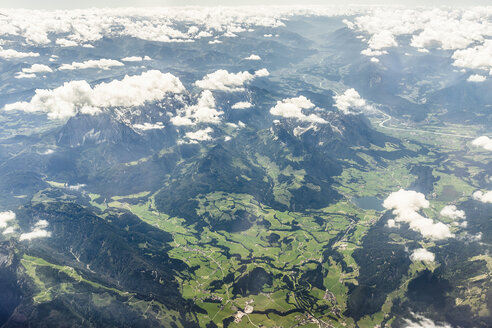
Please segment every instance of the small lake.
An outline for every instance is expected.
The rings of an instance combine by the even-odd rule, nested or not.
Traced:
[[[385,209],[382,205],[382,200],[376,197],[370,196],[371,197],[366,197],[352,198],[352,202],[359,207],[366,210],[371,210],[382,211]]]

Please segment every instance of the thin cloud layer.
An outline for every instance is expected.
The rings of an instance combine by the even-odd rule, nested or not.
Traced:
[[[28,102],[18,102],[6,105],[3,110],[20,110],[28,112],[45,112],[50,119],[63,119],[74,116],[79,113],[88,114],[96,114],[100,112],[102,108],[124,106],[139,106],[148,101],[153,101],[161,99],[168,93],[182,93],[185,89],[179,79],[170,73],[163,73],[156,70],[152,70],[143,73],[140,75],[126,76],[121,80],[114,80],[108,83],[103,82],[92,87],[85,81],[72,81],[52,90],[41,89],[37,89],[33,98]]]
[[[244,91],[244,87],[243,87],[246,82],[250,81],[256,77],[263,77],[269,75],[268,71],[264,69],[259,70],[252,74],[247,71],[240,72],[236,73],[230,73],[226,70],[221,69],[209,74],[208,74],[201,80],[196,81],[195,85],[202,89],[211,90],[218,90],[231,92],[236,91]]]
[[[419,211],[424,208],[428,208],[430,204],[425,198],[424,194],[415,191],[400,189],[399,191],[391,193],[385,200],[383,205],[386,209],[393,210],[393,214],[395,215],[395,219],[388,220],[388,227],[398,227],[398,223],[405,223],[409,225],[409,228],[422,234],[423,237],[436,240],[449,238],[455,236],[450,231],[448,226],[441,222],[434,223],[434,221],[419,214]]]
[[[317,123],[327,123],[324,119],[314,114],[307,115],[303,113],[303,109],[312,109],[315,105],[308,99],[304,96],[298,96],[300,97],[283,99],[282,101],[277,101],[276,105],[270,109],[270,113],[275,116],[280,116],[286,118],[291,118],[303,121]]]

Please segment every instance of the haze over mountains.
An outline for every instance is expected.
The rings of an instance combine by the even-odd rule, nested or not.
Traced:
[[[0,327],[41,326],[108,326],[231,327],[235,326],[402,327],[489,327],[492,323],[491,278],[492,141],[492,7],[450,8],[346,7],[223,7],[95,9],[65,11],[1,10],[0,21],[0,284]]]

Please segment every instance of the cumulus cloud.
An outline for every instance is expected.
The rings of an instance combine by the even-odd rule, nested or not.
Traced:
[[[121,61],[132,62],[139,62],[143,60],[143,58],[139,56],[131,56],[127,57],[121,58]]]
[[[108,59],[101,59],[97,60],[89,60],[82,62],[72,62],[72,64],[64,64],[59,67],[59,70],[72,70],[81,69],[96,68],[106,70],[112,67],[119,66],[124,66],[124,64],[116,60]]]
[[[366,101],[362,98],[356,90],[352,88],[346,90],[342,95],[336,95],[332,98],[336,101],[335,102],[334,106],[347,115],[352,114],[356,114],[362,112],[369,112],[374,110],[373,106],[368,105]]]
[[[68,11],[42,11],[7,9],[3,10],[5,16],[0,17],[0,36],[7,35],[22,37],[26,43],[43,45],[51,43],[50,36],[55,35],[59,45],[76,45],[99,40],[105,36],[129,36],[145,40],[161,42],[192,42],[201,38],[218,36],[233,37],[256,26],[271,27],[284,26],[282,20],[300,12],[317,14],[332,15],[350,14],[353,10],[346,8],[331,8],[306,10],[305,8],[283,7],[265,7],[260,10],[256,7],[250,8],[222,8],[218,11],[214,8],[134,8],[92,9]]]
[[[251,55],[243,59],[248,60],[252,60],[256,61],[261,60],[261,57],[257,55],[253,54],[251,54]]]
[[[469,8],[465,10],[455,10],[431,8],[406,9],[396,8],[378,8],[363,15],[356,17],[353,21],[345,20],[348,27],[357,31],[367,33],[373,37],[382,33],[387,33],[386,38],[383,34],[382,40],[388,42],[382,44],[391,44],[391,36],[409,35],[412,36],[410,45],[416,48],[437,47],[448,50],[460,49],[465,48],[477,41],[483,41],[485,36],[489,34],[491,25],[488,12],[482,8]]]
[[[6,228],[2,233],[4,235],[12,234],[16,232],[16,228],[12,226],[10,226]]]
[[[41,64],[33,64],[30,68],[26,68],[22,69],[22,72],[27,73],[35,73],[48,72],[52,72],[52,70],[49,66]]]
[[[11,211],[7,211],[3,212],[0,212],[0,228],[5,228],[8,226],[9,222],[15,219],[16,217],[15,213]]]
[[[165,127],[162,122],[152,123],[146,122],[142,124],[133,124],[132,126],[134,129],[146,131],[147,130],[151,130],[164,129]]]
[[[427,218],[418,213],[421,209],[429,207],[430,203],[426,200],[424,195],[415,191],[400,189],[399,191],[391,193],[383,202],[383,206],[387,209],[392,209],[395,216],[394,222],[394,227],[397,227],[396,223],[407,223],[411,229],[420,233],[427,238],[438,240],[453,237],[455,236],[450,231],[449,227],[441,222],[434,223],[432,219]]]
[[[51,232],[49,232],[49,231],[37,228],[35,228],[30,232],[21,234],[19,238],[20,241],[26,240],[30,240],[40,238],[44,238],[49,237],[51,236]]]
[[[26,240],[30,240],[40,238],[50,237],[51,236],[51,232],[47,231],[46,229],[49,225],[48,221],[44,220],[40,220],[35,223],[33,228],[32,228],[31,232],[21,234],[19,238],[20,241]]]
[[[221,40],[215,39],[208,42],[210,44],[221,44],[222,42]]]
[[[19,79],[30,78],[35,78],[36,76],[36,74],[32,73],[28,73],[18,72],[17,74],[16,72],[15,78]]]
[[[368,43],[369,43],[370,48],[377,50],[384,49],[382,48],[394,47],[398,45],[394,37],[391,32],[387,31],[381,31],[381,32],[374,34],[371,38]]]
[[[63,38],[58,38],[55,43],[60,46],[63,47],[75,47],[79,45],[76,41],[70,40]]]
[[[480,147],[486,150],[491,151],[492,151],[492,138],[490,138],[486,136],[482,136],[477,138],[472,141],[472,145],[476,147]]]
[[[405,324],[404,328],[452,328],[452,326],[448,324],[444,323],[437,323],[423,316],[415,314],[412,313],[416,321],[415,321],[408,319],[404,319]]]
[[[490,191],[483,192],[481,191],[477,191],[473,193],[473,199],[477,200],[484,203],[492,203],[492,190]]]
[[[143,58],[140,56],[128,56],[130,57],[125,57],[121,59],[122,61],[129,62],[133,62],[148,61],[152,59],[148,56],[144,56]]]
[[[472,74],[474,75],[470,75],[467,79],[468,82],[484,82],[486,80],[486,76],[481,75],[477,74]]]
[[[303,109],[311,109],[315,106],[311,101],[304,96],[298,96],[300,97],[284,99],[281,101],[277,101],[276,105],[270,109],[270,114],[277,116],[281,116],[287,118],[294,118],[303,121],[317,123],[326,123],[326,121],[320,117],[314,114],[307,115],[302,112]]]
[[[429,251],[424,248],[421,248],[419,249],[414,250],[410,256],[410,259],[415,262],[417,261],[430,262],[434,262],[435,260],[435,254]]]
[[[151,70],[138,75],[130,76],[126,76],[121,80],[114,80],[108,83],[103,82],[92,87],[85,81],[72,81],[52,90],[40,89],[35,90],[35,94],[29,102],[19,102],[6,105],[3,110],[22,110],[28,112],[43,112],[47,113],[50,119],[62,119],[74,116],[78,113],[95,114],[99,113],[102,108],[124,106],[139,106],[148,101],[153,101],[161,99],[168,93],[182,93],[185,89],[179,79],[170,73],[165,73],[155,70]]]
[[[473,69],[478,69],[489,70],[492,66],[492,40],[486,40],[483,44],[471,48],[460,50],[455,51],[452,57],[454,60],[453,65],[455,66]]]
[[[223,115],[223,112],[216,109],[216,105],[214,96],[210,90],[204,90],[201,94],[196,105],[187,106],[183,111],[179,112],[177,116],[171,118],[171,123],[177,126],[189,126],[194,125],[198,123],[211,123],[216,124],[221,121],[221,115]]]
[[[458,210],[456,206],[454,205],[447,205],[440,211],[440,215],[444,217],[447,217],[455,220],[460,219],[465,219],[465,212],[462,210]]]
[[[35,72],[36,73],[52,72],[52,70],[49,66],[41,64],[34,64],[29,68],[23,68],[21,72],[17,73],[15,77],[18,78],[32,78],[36,76]]]
[[[266,77],[270,75],[269,71],[265,68],[258,70],[255,72],[255,76],[258,77]]]
[[[0,58],[5,59],[21,58],[30,57],[38,57],[40,53],[30,52],[20,52],[13,49],[4,49],[0,46]]]
[[[193,132],[187,132],[185,135],[186,138],[191,140],[194,141],[207,141],[212,140],[212,137],[209,135],[215,131],[210,127],[207,127],[207,128]]]
[[[236,73],[230,73],[226,70],[221,69],[209,74],[208,74],[201,80],[196,81],[195,85],[203,89],[213,90],[232,91],[244,91],[243,87],[245,83],[257,77],[263,77],[269,75],[268,71],[264,69],[259,70],[252,74],[247,71],[240,72]]]
[[[232,109],[244,109],[251,108],[253,105],[249,102],[238,102],[231,106]]]

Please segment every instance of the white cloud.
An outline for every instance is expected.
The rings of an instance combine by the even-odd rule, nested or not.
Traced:
[[[78,43],[75,41],[62,38],[56,40],[56,44],[61,46],[62,47],[74,47],[78,46]]]
[[[41,64],[33,64],[30,68],[26,68],[22,69],[22,72],[27,73],[35,73],[48,72],[52,72],[52,70],[49,66]]]
[[[373,37],[382,33],[386,33],[392,36],[408,35],[412,36],[410,45],[416,48],[437,47],[448,50],[463,49],[476,42],[484,41],[484,37],[491,34],[491,23],[489,19],[489,11],[478,7],[462,10],[454,9],[422,8],[409,9],[395,8],[377,8],[357,17],[352,21],[345,21],[348,27],[357,31],[367,33]],[[390,43],[390,38],[383,37],[382,39]]]
[[[21,72],[17,73],[15,77],[18,78],[32,78],[37,77],[35,73],[52,72],[52,70],[49,66],[41,64],[34,64],[29,68],[23,68]]]
[[[72,64],[62,64],[59,68],[59,70],[72,70],[81,69],[96,68],[106,70],[110,68],[110,67],[119,66],[124,66],[124,64],[116,60],[108,59],[101,59],[99,60],[89,60],[82,62],[72,62]]]
[[[444,323],[436,323],[433,321],[423,316],[415,314],[412,313],[412,314],[416,320],[417,321],[415,321],[408,319],[404,319],[405,323],[405,324],[404,328],[452,328],[452,326],[448,324]]]
[[[135,129],[144,131],[149,130],[164,129],[165,127],[162,122],[152,123],[146,122],[142,124],[134,124],[131,126]]]
[[[0,58],[5,59],[19,58],[32,57],[38,57],[40,53],[28,52],[19,52],[13,49],[4,49],[0,46]]]
[[[383,206],[387,209],[392,209],[395,216],[394,223],[407,223],[411,229],[420,233],[426,238],[435,239],[446,239],[444,238],[455,237],[450,231],[449,227],[441,222],[434,223],[432,219],[427,218],[417,213],[423,208],[428,208],[430,204],[422,193],[415,192],[415,191],[400,189],[399,191],[391,193],[383,202]]]
[[[261,60],[261,57],[257,55],[253,54],[251,54],[251,55],[243,59],[248,60],[252,60],[256,61]]]
[[[49,224],[47,220],[40,220],[36,222],[34,226],[35,228],[39,228],[42,229],[47,228]]]
[[[472,74],[474,75],[470,75],[467,79],[468,82],[484,82],[486,80],[486,76],[481,75],[477,74]]]
[[[12,226],[10,226],[6,228],[2,233],[3,235],[12,234],[16,232],[16,228]]]
[[[490,191],[483,192],[481,191],[477,191],[473,193],[473,199],[477,200],[484,203],[492,203],[492,190]]]
[[[253,105],[249,102],[238,102],[231,106],[232,109],[244,109],[251,108]]]
[[[477,138],[472,141],[472,145],[476,147],[480,147],[486,150],[491,151],[492,151],[492,138],[490,138],[486,136],[482,136]]]
[[[195,85],[203,89],[213,90],[232,91],[244,91],[243,87],[245,83],[257,77],[263,77],[269,75],[268,71],[264,69],[259,70],[252,74],[247,71],[240,72],[236,73],[230,73],[226,70],[221,69],[209,74],[208,74],[201,80],[196,81]]]
[[[258,70],[255,72],[255,76],[258,77],[266,77],[270,75],[269,71],[265,68]]]
[[[21,234],[19,238],[20,241],[26,240],[30,240],[40,238],[50,237],[52,233],[46,230],[45,230],[49,225],[48,221],[44,220],[40,220],[35,223],[33,228],[32,228],[31,232]]]
[[[139,56],[131,56],[127,57],[121,58],[121,61],[132,62],[139,62],[143,60],[143,58]]]
[[[366,101],[362,98],[356,90],[352,88],[346,90],[342,95],[336,95],[332,98],[336,101],[335,102],[334,106],[340,110],[347,115],[352,114],[356,114],[362,112],[369,112],[374,110],[373,106],[368,105]]]
[[[36,74],[32,73],[27,73],[20,72],[16,73],[15,77],[16,79],[31,78],[35,78],[36,76]]]
[[[455,66],[473,69],[479,69],[488,70],[492,68],[492,40],[487,40],[481,45],[470,48],[461,50],[456,50],[452,56],[454,60],[453,65]]]
[[[183,116],[175,116],[170,119],[171,123],[176,126],[190,126],[195,124],[190,118]]]
[[[3,212],[0,212],[0,228],[5,228],[8,226],[9,222],[15,219],[16,217],[15,213],[11,211],[7,211]]]
[[[270,109],[270,114],[277,116],[281,116],[287,118],[294,118],[303,121],[321,123],[326,123],[326,121],[320,117],[314,114],[306,115],[301,111],[304,109],[311,109],[315,106],[311,101],[304,96],[298,96],[300,97],[284,99],[281,101],[277,101],[276,105]]]
[[[125,57],[120,60],[122,61],[131,62],[135,62],[146,61],[153,60],[148,56],[144,56],[143,58],[140,56],[128,56],[130,57]]]
[[[380,61],[378,58],[374,57],[373,57],[369,60],[374,63],[379,63]]]
[[[410,259],[415,262],[416,261],[430,262],[434,262],[435,260],[435,254],[429,251],[424,248],[421,248],[419,249],[414,250],[410,256]]]
[[[51,236],[51,232],[48,231],[43,229],[35,228],[30,232],[21,234],[19,238],[20,241],[26,240],[30,240],[40,238],[44,238],[49,237]]]
[[[107,107],[130,106],[139,106],[148,101],[153,101],[161,99],[168,93],[180,93],[184,91],[184,87],[178,78],[169,73],[165,73],[155,70],[151,70],[138,75],[130,76],[126,76],[121,80],[114,80],[108,83],[104,82],[92,87],[85,81],[71,81],[53,90],[37,89],[30,102],[19,102],[6,105],[3,110],[22,110],[28,112],[47,112],[49,119],[63,119],[76,115],[77,113],[96,114],[103,108]]]
[[[216,40],[212,40],[207,43],[211,44],[220,44],[223,42],[221,40],[215,39]]]
[[[171,123],[177,126],[187,126],[194,125],[198,123],[211,123],[215,124],[220,123],[223,112],[216,109],[216,105],[214,96],[210,90],[204,90],[201,94],[196,105],[192,105],[187,107],[182,111],[178,113],[179,115],[171,118]]]
[[[185,135],[185,137],[191,140],[196,141],[207,141],[212,140],[212,137],[209,135],[215,131],[212,128],[208,127],[207,128],[193,132],[187,132]]]
[[[396,47],[398,45],[395,39],[393,34],[389,31],[387,30],[383,30],[373,35],[370,39],[368,43],[370,48],[374,50],[380,50],[384,48],[392,47]]]
[[[458,210],[456,206],[454,205],[447,205],[441,210],[440,215],[444,217],[447,217],[455,220],[460,219],[465,219],[465,212],[462,210]]]

